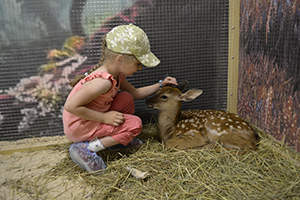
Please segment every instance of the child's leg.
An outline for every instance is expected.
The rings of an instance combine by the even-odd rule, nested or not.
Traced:
[[[120,143],[126,146],[135,137],[141,133],[142,129],[142,122],[140,118],[136,116],[132,115],[135,111],[134,106],[134,101],[133,97],[130,93],[122,91],[118,93],[111,104],[110,110],[118,111],[124,114],[125,119],[123,124],[118,126],[114,126],[106,124],[101,123],[95,133],[87,140],[91,140],[95,138],[100,138],[101,142],[105,148],[111,146],[116,145],[116,143]]]
[[[114,149],[120,149],[139,146],[144,142],[137,138],[134,138],[141,133],[142,129],[142,123],[139,117],[132,115],[135,111],[134,106],[134,101],[133,97],[130,93],[122,91],[118,93],[115,97],[111,105],[110,110],[118,111],[124,113],[125,120],[124,123],[119,126],[115,127],[110,125],[105,124],[101,124],[93,137],[101,138],[99,140],[105,148]]]
[[[125,120],[124,123],[117,127],[110,125],[101,123],[93,136],[87,139],[90,142],[81,142],[72,144],[69,150],[72,159],[77,165],[86,170],[91,172],[100,170],[106,168],[106,165],[102,158],[95,153],[107,147],[113,146],[119,143],[126,145],[130,142],[134,144],[131,146],[137,146],[143,143],[139,139],[133,140],[142,130],[142,123],[140,118],[136,116],[132,115],[135,111],[134,106],[134,100],[131,94],[127,92],[119,92],[115,97],[110,109],[124,113]]]
[[[95,132],[88,140],[92,140],[95,138],[100,138],[102,145],[106,148],[114,145],[117,144],[112,142],[115,141],[124,145],[127,145],[134,138],[141,133],[142,129],[142,122],[140,118],[136,116],[128,114],[124,114],[125,119],[123,124],[116,126],[101,123]],[[113,140],[108,139],[108,138],[112,138]],[[107,141],[112,141],[108,143],[107,142]]]
[[[130,93],[126,92],[122,91],[124,92],[119,92],[115,97],[110,109],[113,110],[119,111],[123,113],[130,114],[125,116],[128,118],[134,118],[129,120],[131,121],[131,124],[134,120],[137,128],[138,127],[139,128],[130,130],[128,131],[131,132],[131,136],[127,137],[126,136],[126,134],[117,135],[113,137],[112,138],[119,141],[120,143],[124,145],[131,146],[138,146],[142,144],[143,142],[137,138],[135,138],[141,131],[142,123],[140,119],[136,116],[130,115],[135,113],[134,100],[132,95]],[[124,130],[124,127],[119,127],[121,132]],[[117,145],[117,147],[119,147],[123,148],[122,145]],[[129,124],[128,119],[126,123],[127,124]],[[128,144],[128,140],[127,138],[129,138],[129,142]],[[130,138],[132,138],[133,137],[132,141]],[[136,126],[131,126],[134,127]]]
[[[135,110],[135,106],[133,96],[128,92],[123,91],[121,92],[120,92],[115,96],[113,102],[112,100],[111,106],[109,110],[119,111],[119,112],[127,114],[134,114]]]

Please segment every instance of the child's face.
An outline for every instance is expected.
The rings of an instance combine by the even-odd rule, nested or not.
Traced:
[[[127,77],[132,75],[139,70],[142,70],[142,63],[135,58],[136,57],[130,58],[131,57],[126,57],[125,61],[122,65],[121,67],[121,71],[126,77],[127,75]]]

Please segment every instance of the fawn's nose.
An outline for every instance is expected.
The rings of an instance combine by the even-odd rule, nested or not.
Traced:
[[[145,102],[146,104],[149,108],[153,108],[154,107],[154,103],[150,102],[148,98]]]

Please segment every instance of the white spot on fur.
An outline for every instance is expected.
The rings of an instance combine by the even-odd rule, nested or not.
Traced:
[[[223,120],[227,119],[224,117],[219,118],[222,120]]]
[[[237,126],[238,129],[241,129],[241,126]]]
[[[232,122],[233,120],[232,119],[228,119],[228,121]]]
[[[189,122],[192,123],[194,122],[194,119],[190,119]]]
[[[184,128],[185,128],[185,124],[182,124],[181,127]]]
[[[188,137],[188,135],[193,137],[196,135],[194,134],[199,134],[199,131],[192,129],[194,130],[190,130],[184,133],[184,135],[187,135]]]
[[[197,127],[198,127],[197,124],[191,124],[192,126]]]
[[[183,132],[179,131],[176,133],[177,136],[181,134]]]
[[[224,134],[227,134],[227,131],[224,130],[220,132],[220,131],[213,129],[211,129],[207,128],[207,131],[210,132],[211,135],[215,135],[220,136]]]

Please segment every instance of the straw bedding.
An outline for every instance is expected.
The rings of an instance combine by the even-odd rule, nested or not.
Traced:
[[[51,151],[65,152],[65,157],[51,169],[33,178],[28,177],[5,182],[6,186],[11,186],[15,193],[21,194],[28,199],[140,199],[300,199],[300,158],[299,154],[266,134],[258,130],[261,140],[259,150],[241,155],[236,152],[228,152],[224,150],[219,153],[212,150],[201,151],[197,150],[192,150],[188,152],[180,151],[166,151],[163,145],[157,138],[157,127],[153,125],[148,125],[139,137],[146,142],[137,149],[117,151],[102,151],[98,154],[107,162],[108,167],[103,174],[99,175],[88,173],[73,164],[69,157],[68,152],[69,143],[58,145]],[[136,179],[126,169],[128,165],[140,170],[149,172],[150,176],[143,180]]]

